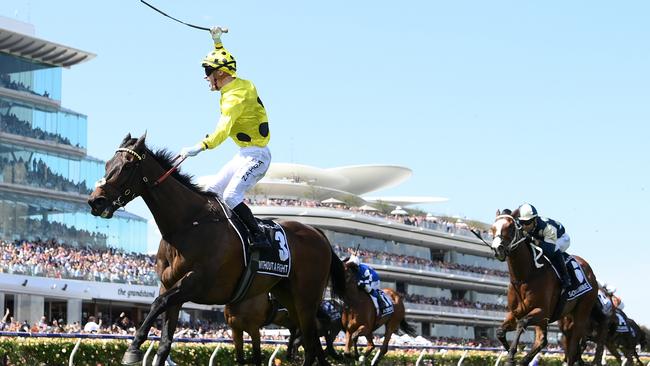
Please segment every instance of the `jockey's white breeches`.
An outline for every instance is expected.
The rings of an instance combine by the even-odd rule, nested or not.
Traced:
[[[561,236],[561,237],[557,239],[556,243],[556,247],[562,252],[566,252],[566,251],[570,245],[570,237],[566,233]]]
[[[254,146],[241,148],[235,156],[225,165],[221,169],[218,174],[207,179],[203,183],[206,189],[219,195],[225,202],[228,207],[232,209],[243,201],[245,192],[252,188],[258,181],[264,177],[271,163],[271,154],[268,147],[258,147]]]

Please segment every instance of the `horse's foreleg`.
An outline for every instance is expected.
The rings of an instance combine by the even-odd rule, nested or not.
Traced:
[[[517,322],[516,333],[512,343],[511,342],[510,348],[508,352],[508,358],[504,364],[506,366],[510,366],[514,365],[516,352],[517,352],[517,347],[519,343],[520,338],[524,331],[525,331],[526,321],[522,319]]]
[[[169,307],[163,314],[161,336],[157,353],[157,359],[156,357],[157,364],[154,366],[164,366],[171,350],[171,346],[173,341],[173,337],[178,321],[178,316],[181,306],[181,304]]]
[[[520,364],[527,366],[534,358],[547,344],[547,325],[546,324],[535,327],[535,341],[532,348],[528,354],[520,361]]]
[[[253,353],[252,362],[254,365],[261,366],[262,365],[261,342],[261,338],[260,334],[259,329],[252,329],[248,331],[251,340],[253,349]]]
[[[366,336],[367,342],[363,356],[363,361],[365,361],[371,354],[375,347],[374,341],[372,333],[364,335]]]
[[[345,341],[344,352],[344,356],[348,358],[354,358],[355,356],[352,351],[353,345],[352,331],[348,328],[346,331]]]
[[[329,355],[333,358],[337,360],[340,360],[341,356],[337,353],[333,343],[336,336],[339,332],[340,331],[340,327],[333,327],[329,326],[325,336],[326,340],[326,342],[327,348],[326,346],[327,354]]]
[[[232,328],[232,337],[235,349],[236,363],[243,365],[247,362],[244,357],[244,347],[243,330],[239,329]]]
[[[363,326],[358,327],[356,331],[352,333],[351,337],[352,339],[352,343],[354,347],[354,358],[357,359],[359,358],[358,343],[358,339],[361,334],[365,331],[366,327],[362,325]]]
[[[508,312],[502,324],[498,329],[496,333],[497,339],[501,342],[507,352],[509,350],[510,346],[506,338],[506,334],[510,331],[515,330],[516,326],[516,320],[512,312]]]
[[[169,299],[174,297],[180,292],[179,288],[175,287],[170,289],[157,297],[151,305],[150,311],[141,325],[136,332],[133,340],[124,355],[122,360],[122,364],[131,364],[138,363],[143,359],[143,354],[139,348],[147,338],[150,329],[158,316],[166,310],[169,305]]]
[[[293,359],[294,353],[294,346],[297,350],[298,346],[295,345],[297,337],[297,328],[289,328],[290,334],[287,346],[287,353],[286,358],[289,362]]]
[[[371,366],[373,366],[378,365],[380,361],[383,357],[388,351],[389,343],[391,338],[394,331],[390,331],[390,332],[387,330],[384,335],[384,339],[381,346],[379,351],[379,355],[376,358],[376,362],[372,363]]]

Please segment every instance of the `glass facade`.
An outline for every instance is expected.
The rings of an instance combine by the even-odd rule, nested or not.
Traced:
[[[55,199],[34,197],[0,191],[0,238],[7,240],[29,240],[29,241],[54,239],[58,242],[78,247],[90,246],[97,248],[113,247],[122,249],[126,251],[142,253],[146,251],[146,240],[147,224],[145,219],[119,210],[111,221],[90,215],[88,204],[60,201]]]
[[[58,144],[87,149],[87,116],[60,107],[62,83],[62,69],[0,52],[0,89],[5,89],[0,99],[0,133],[14,136],[0,137],[0,240],[53,240],[74,246],[111,247],[142,253],[146,251],[147,221],[120,209],[110,221],[92,216],[86,200],[94,187],[94,183],[104,175],[104,162],[72,152],[68,147],[62,149]],[[37,144],[33,146],[26,140],[15,137],[24,137],[54,143],[50,145]]]
[[[87,120],[86,116],[68,111],[50,111],[31,106],[24,102],[14,100],[10,98],[0,97],[0,132],[8,133],[41,140],[63,144],[85,149],[87,148]]]
[[[25,147],[0,142],[0,182],[24,185],[86,195],[91,193],[95,182],[104,175],[104,163],[100,160],[71,158],[47,152],[41,152]]]
[[[62,71],[60,67],[54,67],[29,60],[5,54],[0,53],[0,86],[14,90],[61,101],[61,89]]]

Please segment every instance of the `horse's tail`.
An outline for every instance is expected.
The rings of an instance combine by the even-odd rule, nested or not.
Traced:
[[[406,320],[407,319],[402,319],[400,323],[400,329],[407,334],[412,337],[414,337],[418,334],[417,333],[414,327],[409,324]]]
[[[332,284],[332,295],[341,299],[343,299],[345,295],[345,269],[343,263],[335,252],[329,240],[323,231],[319,228],[315,228],[323,237],[325,241],[329,244],[331,251],[330,277]]]

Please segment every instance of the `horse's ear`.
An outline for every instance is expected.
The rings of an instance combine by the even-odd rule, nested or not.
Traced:
[[[131,135],[132,134],[128,133],[121,143],[120,146],[121,147],[127,146],[126,145],[131,139]]]
[[[513,211],[511,216],[515,218],[519,218],[520,214],[519,208],[518,208]]]
[[[498,209],[497,208],[496,215],[497,216],[499,216],[501,213],[502,212]]]
[[[137,151],[142,151],[140,150],[144,149],[146,137],[146,130],[145,132],[136,142],[133,148],[133,149]]]

